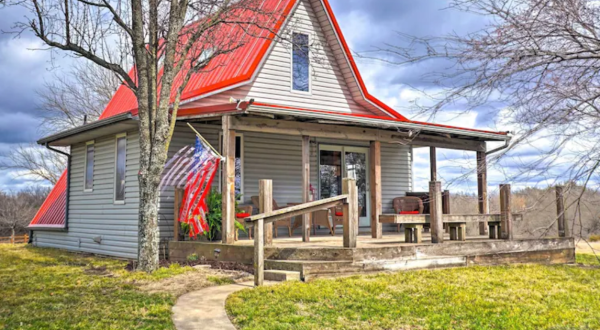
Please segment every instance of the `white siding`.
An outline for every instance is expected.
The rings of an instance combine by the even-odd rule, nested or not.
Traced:
[[[138,134],[130,131],[127,136],[125,204],[114,204],[115,156],[115,136],[113,135],[97,139],[95,143],[93,192],[83,192],[85,153],[85,143],[73,145],[71,150],[72,158],[70,177],[69,214],[68,232],[34,231],[34,245],[44,247],[52,247],[84,252],[128,258],[137,258],[138,234],[139,187],[137,174],[139,167],[139,151]],[[93,242],[96,237],[101,237],[101,243]]]
[[[305,33],[309,35],[311,47],[311,93],[291,92],[291,48],[290,37],[276,43],[259,73],[256,79],[250,87],[247,96],[261,102],[294,107],[314,109],[347,113],[374,114],[356,103],[347,85],[337,60],[324,34],[320,23],[316,16],[309,0],[301,0],[287,25],[283,35],[288,36],[293,32]]]

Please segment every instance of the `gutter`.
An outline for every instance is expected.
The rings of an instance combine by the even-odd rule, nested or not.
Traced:
[[[69,219],[69,211],[70,189],[70,174],[71,160],[71,156],[70,154],[57,149],[53,148],[47,144],[50,142],[46,142],[45,147],[49,150],[56,152],[63,155],[67,157],[67,168],[66,189],[65,212],[65,224],[63,229],[61,230],[68,231]],[[30,235],[31,238],[34,235]]]
[[[80,126],[46,137],[41,139],[37,141],[38,144],[45,145],[48,149],[64,154],[66,154],[58,150],[49,148],[48,144],[56,141],[60,139],[66,138],[86,131],[131,119],[133,119],[131,112],[127,112],[122,114],[117,115],[104,119],[99,120]]]
[[[503,146],[496,148],[486,152],[486,156],[500,151],[505,149],[509,147],[510,139],[503,141],[506,143]]]
[[[352,117],[352,120],[338,114],[334,114],[323,112],[319,112],[313,111],[309,112],[301,110],[274,108],[255,104],[247,110],[251,112],[288,115],[298,117],[316,118],[321,119],[343,121],[356,124],[363,124],[386,129],[399,128],[415,131],[415,130],[439,133],[453,134],[483,139],[490,141],[510,141],[511,137],[506,135],[497,134],[472,130],[465,130],[457,128],[447,127],[432,125],[425,125],[417,123],[405,122],[362,117]]]

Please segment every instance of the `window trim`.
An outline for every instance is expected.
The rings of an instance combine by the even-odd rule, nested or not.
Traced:
[[[94,173],[95,161],[92,168],[92,188],[88,189],[87,187],[86,189],[87,175],[88,155],[88,148],[91,144],[92,145],[94,146],[94,153],[93,157],[95,158],[95,141],[91,140],[86,142],[84,152],[84,163],[83,192],[93,192],[93,188],[94,184],[93,177]]]
[[[123,196],[123,200],[117,200],[117,195],[116,197],[117,189],[117,169],[118,163],[117,165],[118,157],[118,140],[121,138],[125,138],[125,162],[126,164],[127,154],[127,133],[121,133],[115,135],[115,144],[114,153],[115,157],[114,164],[113,189],[113,203],[117,205],[124,205],[125,203],[125,196]],[[126,172],[125,174],[125,180],[126,178]]]
[[[312,95],[312,67],[311,62],[312,58],[311,54],[310,49],[312,38],[310,33],[299,31],[291,31],[291,37],[290,62],[290,89],[291,93],[295,93],[305,95]],[[294,64],[294,34],[301,34],[307,36],[307,41],[309,49],[308,56],[308,91],[302,91],[294,89],[294,68],[293,70]]]
[[[245,202],[244,201],[244,170],[245,166],[244,151],[244,134],[236,132],[235,136],[240,138],[240,145],[241,151],[240,149],[241,168],[240,172],[241,177],[240,188],[240,198],[236,200],[241,203]],[[223,178],[222,171],[222,166],[223,162],[221,162],[218,170],[219,180],[219,191],[222,191],[222,176]],[[218,145],[219,151],[222,155],[223,132],[219,130],[219,141]]]

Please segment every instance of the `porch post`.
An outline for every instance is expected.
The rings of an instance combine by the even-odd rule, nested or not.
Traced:
[[[273,210],[273,185],[272,180],[259,180],[259,213],[262,214],[270,212]],[[264,246],[269,246],[273,245],[273,223],[264,224],[264,229],[263,233],[264,237]],[[254,237],[255,241],[259,239],[258,237]]]
[[[437,162],[436,147],[430,147],[430,181],[437,181]]]
[[[382,238],[382,226],[379,221],[379,217],[382,213],[382,198],[381,175],[381,141],[371,141],[370,146],[370,197],[371,203],[370,207],[371,229],[372,238]]]
[[[511,198],[511,184],[500,184],[500,199],[501,221],[501,227],[500,225],[501,232],[500,234],[502,239],[511,240],[513,239],[513,225],[512,221]]]
[[[564,196],[564,186],[556,186],[556,201],[557,209],[558,229],[559,237],[570,237],[568,225],[565,215]]]
[[[310,188],[310,136],[302,136],[302,183],[302,199],[303,203],[309,202]],[[310,231],[311,213],[306,213],[302,215],[302,234],[303,242],[310,242]]]
[[[443,243],[444,237],[443,222],[442,205],[441,182],[437,181],[431,181],[429,185],[430,212],[430,216],[431,236],[432,243]]]
[[[235,130],[231,129],[231,116],[222,116],[222,155],[225,159],[221,166],[222,170],[221,184],[222,188],[222,240],[223,244],[233,244],[235,241],[234,229],[235,213],[235,153],[236,145],[235,140],[236,135]]]
[[[487,168],[486,153],[482,151],[477,151],[477,174],[478,196],[478,206],[480,214],[485,214],[489,213],[488,197],[487,188]],[[488,225],[487,221],[483,221],[479,223],[479,229],[480,235],[488,235]]]

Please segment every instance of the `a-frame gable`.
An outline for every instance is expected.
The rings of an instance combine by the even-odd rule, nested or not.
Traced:
[[[365,115],[390,116],[385,111],[365,101],[358,83],[353,77],[352,69],[342,54],[343,50],[335,34],[334,30],[320,1],[304,0],[299,0],[282,33],[283,40],[278,40],[267,55],[253,82],[249,85],[240,88],[238,95],[246,94],[247,98],[254,98],[258,102],[293,107]],[[311,46],[311,89],[309,93],[293,91],[291,87],[292,76],[291,71],[292,53],[290,40],[292,31],[309,35],[309,42]]]

